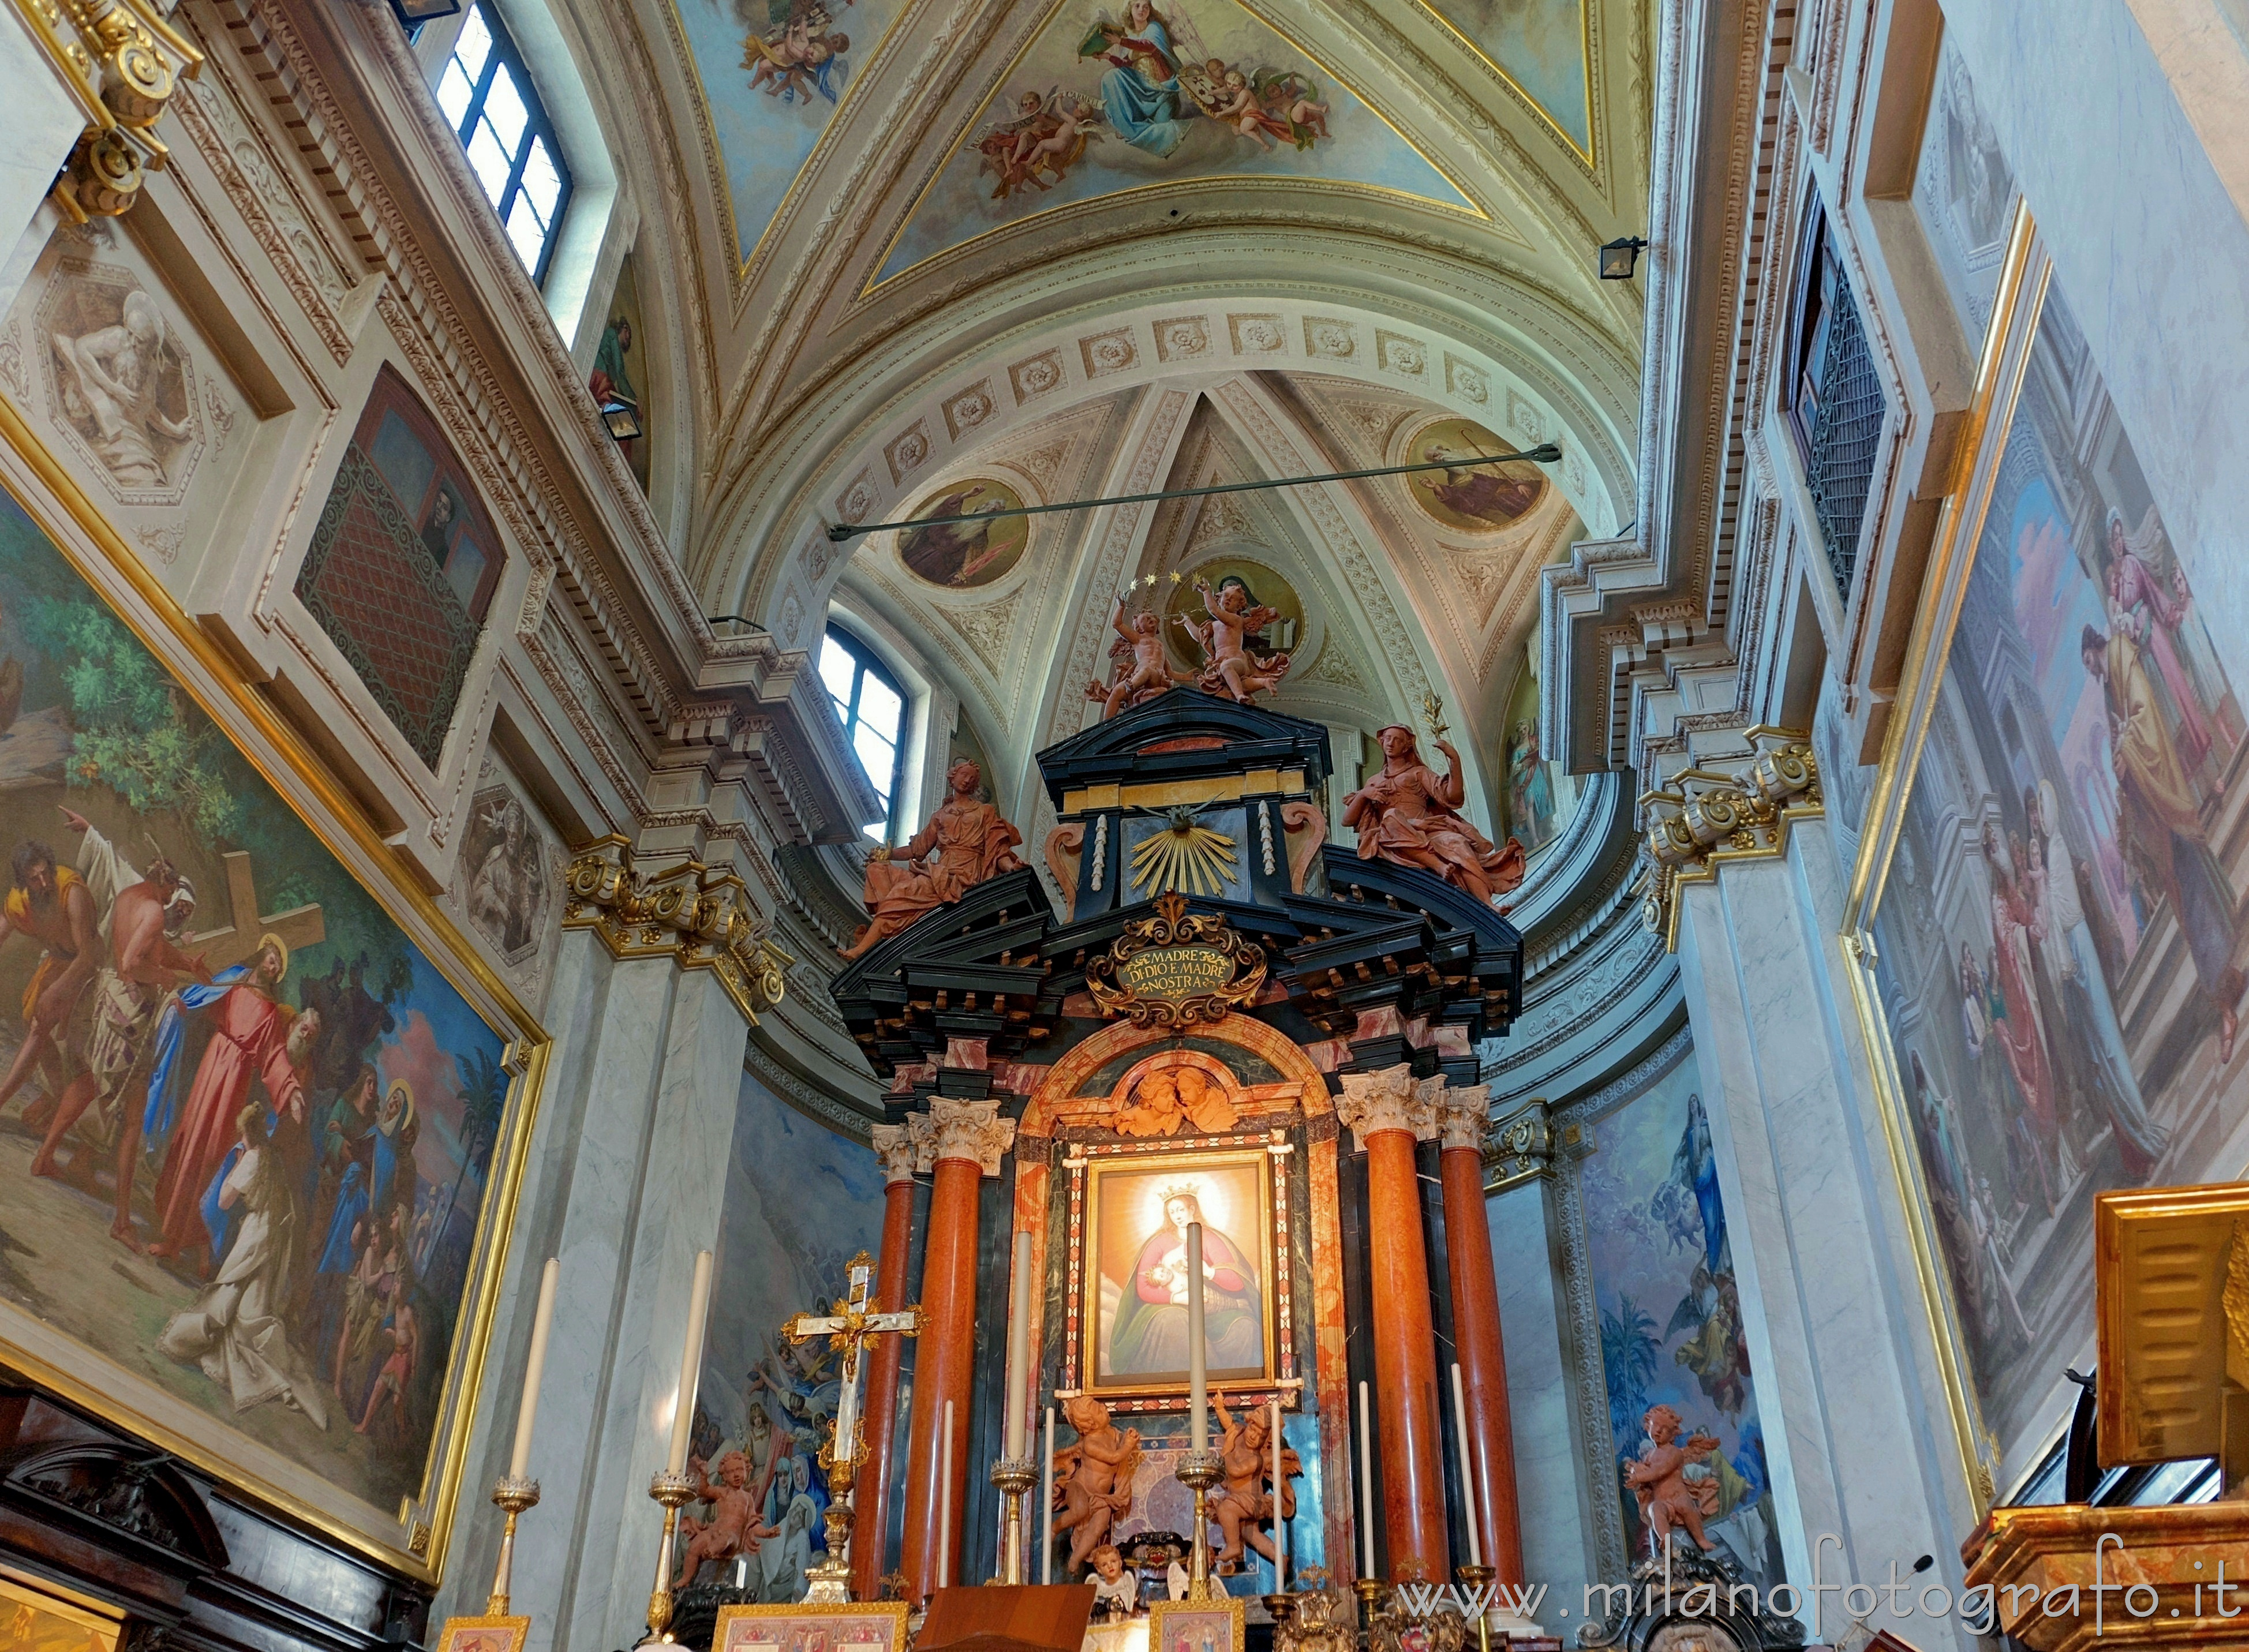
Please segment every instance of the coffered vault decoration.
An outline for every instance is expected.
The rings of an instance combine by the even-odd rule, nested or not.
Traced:
[[[1029,216],[1111,193],[1227,175],[1349,183],[1475,212],[1463,192],[1317,60],[1234,0],[1197,0],[1193,8],[1130,0],[1120,9],[1097,9],[1083,0],[1057,0],[1043,27],[989,93],[957,149],[939,166],[889,251],[877,278],[885,279],[945,250]]]

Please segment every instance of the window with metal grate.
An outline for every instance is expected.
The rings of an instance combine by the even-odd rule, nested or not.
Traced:
[[[1885,402],[1854,295],[1834,249],[1824,212],[1815,198],[1811,203],[1791,337],[1792,383],[1786,406],[1826,552],[1839,593],[1848,600],[1885,411]]]

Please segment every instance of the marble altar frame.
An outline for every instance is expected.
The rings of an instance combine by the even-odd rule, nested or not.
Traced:
[[[1255,1241],[1263,1299],[1261,1331],[1262,1369],[1254,1381],[1212,1377],[1212,1392],[1225,1391],[1241,1405],[1258,1405],[1277,1397],[1289,1409],[1296,1408],[1303,1383],[1296,1372],[1291,1270],[1276,1260],[1290,1256],[1289,1201],[1276,1189],[1284,1158],[1294,1151],[1285,1129],[1268,1129],[1206,1137],[1083,1145],[1069,1159],[1068,1231],[1064,1286],[1067,1321],[1060,1395],[1083,1392],[1124,1413],[1184,1409],[1188,1396],[1186,1376],[1158,1381],[1105,1381],[1097,1377],[1100,1272],[1095,1257],[1106,1183],[1124,1178],[1246,1169],[1253,1170],[1259,1202]]]
[[[1979,1518],[1996,1503],[2001,1443],[1987,1423],[1968,1363],[1970,1341],[1936,1234],[1936,1208],[1918,1156],[1892,1028],[1878,988],[1874,931],[1929,727],[1936,713],[1983,530],[2039,329],[2053,266],[2025,202],[2019,202],[1956,455],[1955,485],[1944,502],[1933,544],[1893,713],[1863,819],[1846,899],[1840,940],[1852,1001],[1868,1054],[1872,1086],[1912,1253],[1960,1474]]]
[[[471,1439],[485,1393],[492,1326],[551,1045],[549,1035],[434,898],[405,874],[404,864],[306,738],[243,678],[239,666],[196,623],[10,401],[0,396],[0,484],[48,539],[61,559],[150,654],[348,876],[361,887],[481,1020],[505,1041],[500,1063],[510,1078],[437,1402],[429,1449],[415,1492],[388,1511],[321,1479],[317,1471],[176,1396],[14,1304],[0,1302],[0,1348],[10,1365],[77,1406],[382,1565],[433,1587],[440,1582],[458,1523]]]

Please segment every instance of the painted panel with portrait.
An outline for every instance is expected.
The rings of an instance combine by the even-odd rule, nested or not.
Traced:
[[[1087,1171],[1087,1245],[1080,1288],[1085,1388],[1097,1395],[1184,1391],[1188,1374],[1186,1229],[1199,1221],[1203,1228],[1206,1368],[1213,1386],[1258,1386],[1275,1378],[1272,1158],[1262,1149],[1245,1152],[1182,1153],[1095,1161]]]
[[[2101,1189],[2194,1182],[2240,1170],[2215,1155],[2249,1112],[2249,1092],[2229,1080],[2244,992],[2242,890],[2249,885],[2244,712],[2133,449],[2059,284],[2040,254],[1994,323],[2009,337],[1997,407],[1964,515],[1959,616],[1936,679],[1886,884],[1902,895],[1878,908],[1875,977],[1902,1104],[1984,1423],[2012,1453],[2028,1430],[2051,1426],[2063,1367],[2091,1346],[2091,1200]]]

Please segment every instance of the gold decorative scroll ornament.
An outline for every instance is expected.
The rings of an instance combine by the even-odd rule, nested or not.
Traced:
[[[52,190],[58,208],[74,223],[125,213],[138,197],[145,170],[162,170],[170,154],[154,131],[182,77],[198,75],[204,56],[169,23],[152,0],[15,0],[32,37],[54,61],[88,124]]]
[[[738,876],[691,860],[671,862],[650,874],[636,870],[633,848],[626,840],[611,834],[577,851],[566,871],[564,929],[594,929],[615,957],[673,956],[681,969],[712,969],[737,1010],[754,1026],[758,1011],[781,1002],[785,991],[784,969],[794,960],[770,943],[771,922],[756,914]]]
[[[1087,991],[1105,1015],[1127,1015],[1135,1025],[1177,1026],[1221,1020],[1233,1008],[1254,1003],[1265,986],[1268,966],[1262,949],[1238,936],[1219,916],[1187,914],[1185,896],[1173,890],[1158,898],[1155,916],[1131,922],[1105,955],[1094,958],[1087,966]]]
[[[1668,787],[1646,792],[1639,800],[1644,823],[1640,891],[1644,920],[1676,951],[1680,890],[1682,886],[1716,879],[1719,866],[1730,860],[1778,857],[1785,853],[1792,824],[1825,812],[1817,764],[1804,731],[1757,724],[1743,731],[1750,748],[1737,757],[1710,758],[1671,776]]]

